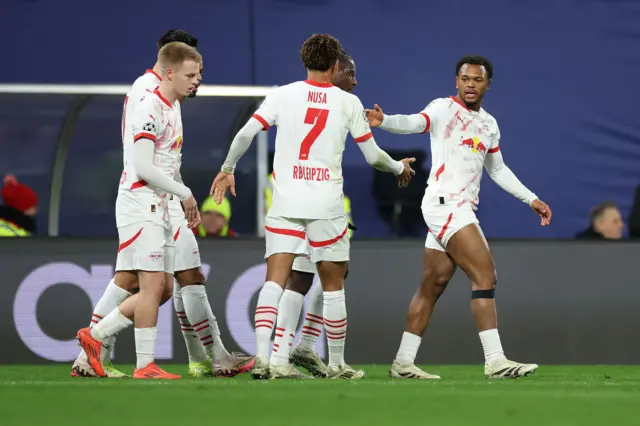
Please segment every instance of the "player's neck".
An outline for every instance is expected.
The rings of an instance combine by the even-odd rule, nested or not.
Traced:
[[[176,92],[170,88],[168,80],[163,80],[160,84],[158,90],[160,94],[166,101],[172,105],[175,103],[179,96],[175,93]]]
[[[308,71],[307,76],[307,80],[308,80],[320,83],[331,83],[331,77],[329,73],[330,72],[312,71]]]
[[[156,62],[153,67],[152,70],[157,76],[162,76],[162,69],[158,62]]]
[[[482,102],[480,101],[473,104],[466,103],[460,96],[460,94],[456,95],[456,99],[463,105],[465,105],[467,109],[477,112],[479,112],[481,108],[482,104]]]

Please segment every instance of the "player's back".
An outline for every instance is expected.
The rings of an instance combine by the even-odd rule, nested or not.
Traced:
[[[369,132],[361,102],[357,97],[330,84],[310,81],[300,81],[279,88],[266,99],[265,103],[254,116],[263,122],[266,128],[271,121],[278,126],[274,162],[274,179],[273,202],[269,215],[295,218],[314,219],[324,219],[334,217],[344,213],[342,163],[342,157],[348,132],[354,133],[354,121],[359,120],[366,124],[366,132]],[[261,117],[261,113],[269,115],[271,120]]]

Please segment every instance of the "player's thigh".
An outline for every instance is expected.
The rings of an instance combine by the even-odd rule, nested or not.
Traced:
[[[433,248],[426,244],[423,255],[423,267],[421,283],[422,286],[430,288],[435,287],[442,288],[446,286],[454,275],[456,269],[456,265],[451,257],[447,252],[440,248]]]
[[[495,266],[494,261],[487,242],[478,224],[472,223],[465,226],[452,235],[447,244],[447,251],[453,260],[467,275],[475,286],[473,287],[488,288],[493,288],[496,280]]]
[[[116,264],[116,271],[134,271],[165,272],[166,252],[166,230],[164,226],[156,223],[146,221],[124,226],[118,228],[119,240],[120,241]],[[139,282],[140,277],[138,273]]]
[[[189,229],[185,220],[173,221],[172,231],[175,244],[175,251],[174,274],[178,282],[181,286],[204,283],[204,277],[201,270],[201,259],[197,240],[193,232]]]

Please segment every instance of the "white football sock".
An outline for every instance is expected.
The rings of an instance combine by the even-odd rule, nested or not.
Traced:
[[[108,314],[97,324],[91,328],[91,336],[96,339],[104,343],[106,339],[114,337],[115,335],[133,324],[134,323],[120,312],[119,308],[117,307]],[[100,351],[104,353],[108,351]]]
[[[344,365],[344,353],[346,337],[347,323],[346,301],[344,289],[337,291],[324,291],[324,307],[323,314],[329,354],[329,366],[340,366]]]
[[[226,349],[221,339],[221,335],[218,323],[216,318],[213,312],[210,304],[207,298],[206,306],[210,324],[212,329],[213,343],[212,347],[213,355],[212,359],[216,360],[221,359],[230,355]]]
[[[131,293],[117,286],[113,278],[112,278],[106,288],[105,291],[94,308],[91,321],[89,326],[93,327],[117,307],[126,299],[132,295]],[[109,350],[101,351],[107,353],[106,357],[109,358],[115,344],[115,337],[109,341]],[[78,360],[82,360],[88,363],[88,360],[84,350],[81,350],[78,356]]]
[[[149,328],[135,328],[134,330],[137,359],[136,366],[137,369],[143,368],[154,362],[155,356],[157,332],[157,327],[151,327]]]
[[[315,351],[316,344],[322,332],[324,325],[323,315],[324,303],[323,290],[319,281],[318,283],[311,288],[309,295],[310,298],[308,310],[305,316],[305,319],[301,333],[300,347],[306,350]]]
[[[203,363],[207,361],[207,355],[202,344],[201,344],[198,336],[195,332],[191,324],[187,318],[181,293],[181,289],[178,283],[174,281],[174,287],[173,298],[174,306],[178,319],[189,357],[189,362]]]
[[[198,335],[200,342],[204,347],[206,353],[209,358],[213,358],[213,331],[210,322],[210,318],[208,312],[212,311],[206,307],[209,305],[205,286],[198,284],[180,288],[185,310],[188,320],[192,325],[194,332]]]
[[[507,359],[504,354],[499,335],[497,329],[489,329],[491,330],[486,330],[479,333],[483,348],[484,352],[485,358],[486,363],[490,364],[495,361]]]
[[[264,285],[259,295],[255,315],[256,352],[256,356],[263,359],[268,359],[269,355],[269,345],[272,333],[278,314],[278,306],[284,290],[275,282],[267,281]]]
[[[421,343],[422,338],[416,335],[405,331],[403,334],[400,346],[396,356],[395,361],[402,365],[414,365],[416,356]]]
[[[275,338],[270,363],[277,365],[285,365],[289,363],[289,359],[290,349],[295,337],[295,333],[304,302],[304,296],[297,292],[290,290],[285,290],[279,304]]]

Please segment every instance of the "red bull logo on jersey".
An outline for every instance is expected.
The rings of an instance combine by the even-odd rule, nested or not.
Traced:
[[[469,148],[474,153],[482,152],[486,152],[487,150],[486,146],[481,142],[479,138],[474,136],[474,137],[462,140],[460,146],[465,146]]]
[[[182,136],[179,136],[175,142],[174,141],[170,147],[170,151],[180,152],[183,144],[183,140]]]

